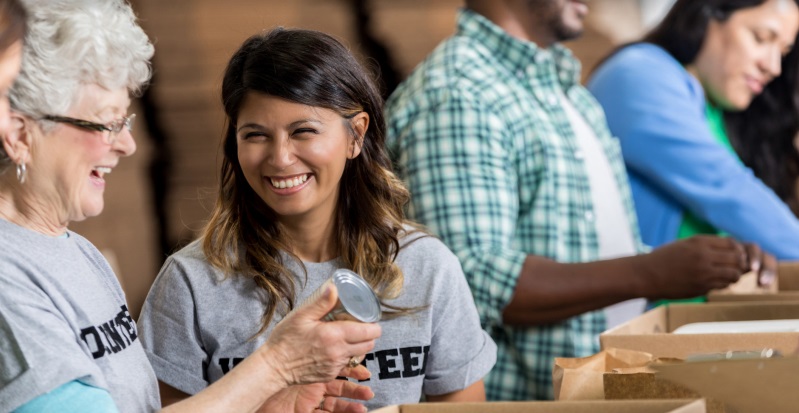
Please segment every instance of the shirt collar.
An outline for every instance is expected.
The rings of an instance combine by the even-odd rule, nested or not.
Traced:
[[[553,61],[560,84],[567,90],[573,85],[579,83],[581,67],[580,63],[573,55],[569,49],[557,43],[546,49],[539,48],[534,42],[520,40],[511,36],[501,28],[480,14],[468,9],[464,8],[458,12],[457,31],[456,35],[463,35],[482,43],[493,55],[498,60],[514,73],[521,70],[533,77],[541,74],[539,68],[549,61]]]

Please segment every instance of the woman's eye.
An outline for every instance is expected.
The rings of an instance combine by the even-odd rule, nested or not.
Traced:
[[[255,138],[261,137],[265,137],[265,135],[263,133],[259,132],[250,132],[245,134],[240,138],[243,140],[249,140]]]
[[[318,134],[318,131],[314,129],[310,128],[302,128],[294,131],[294,135],[306,135],[310,134],[314,135]]]

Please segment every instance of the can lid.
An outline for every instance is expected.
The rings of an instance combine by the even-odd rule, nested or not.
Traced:
[[[380,320],[381,316],[381,310],[379,301],[370,285],[363,280],[359,275],[352,271],[345,269],[338,269],[333,274],[332,279],[338,290],[339,300],[346,311],[355,318],[363,322],[376,322]]]

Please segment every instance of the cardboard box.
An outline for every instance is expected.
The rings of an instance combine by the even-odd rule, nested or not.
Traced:
[[[725,290],[713,291],[708,294],[708,301],[713,302],[744,301],[799,301],[799,262],[782,262],[778,263],[777,282],[773,289],[764,289],[757,286],[757,279],[754,273],[745,274],[738,283]]]
[[[611,348],[588,357],[580,358],[556,358],[553,373],[553,382],[556,400],[631,400],[654,399],[697,399],[703,397],[684,386],[657,378],[655,371],[651,369],[652,365],[681,361],[677,359],[658,359],[648,353],[623,349]],[[721,402],[711,399],[705,399],[707,413],[726,413],[726,409]]]
[[[799,319],[799,302],[738,302],[734,303],[674,304],[657,307],[630,321],[600,334],[601,349],[618,348],[647,352],[656,357],[667,357],[685,359],[690,355],[737,351],[761,350],[768,348],[777,350],[784,354],[794,354],[799,346],[799,332],[716,334],[669,334],[682,325],[697,322],[793,319]]]
[[[635,401],[569,401],[511,402],[463,403],[425,403],[390,406],[372,411],[374,413],[550,413],[690,413],[706,413],[704,400],[698,400],[657,400]]]
[[[728,413],[734,411],[726,408],[725,404],[718,400],[697,392],[683,385],[665,379],[653,371],[629,372],[608,372],[603,375],[603,385],[605,399],[610,400],[673,399],[693,399],[705,397],[707,413]],[[656,368],[657,364],[653,364],[649,369]]]
[[[796,380],[799,375],[799,357],[731,360],[681,363],[656,366],[659,378],[672,381],[692,389],[703,395],[721,400],[738,413],[787,413],[799,410],[799,394],[796,390]]]

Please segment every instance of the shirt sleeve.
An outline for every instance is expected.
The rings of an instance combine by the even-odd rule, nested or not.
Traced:
[[[186,268],[170,257],[160,271],[144,303],[139,321],[140,337],[146,353],[159,380],[187,394],[196,394],[209,385],[205,375],[208,361],[208,356],[203,346],[196,317],[193,293]]]
[[[519,207],[516,170],[508,147],[507,129],[500,118],[453,89],[450,94],[429,110],[420,110],[409,120],[407,126],[394,129],[396,145],[393,149],[399,171],[412,194],[409,214],[411,218],[424,224],[454,252],[460,261],[474,296],[483,327],[501,324],[503,310],[511,300],[526,254],[511,245],[516,226]]]
[[[672,198],[681,206],[720,230],[728,233],[739,240],[756,243],[780,259],[799,259],[799,222],[777,195],[714,139],[704,114],[704,90],[676,62],[669,60],[664,51],[654,48],[644,49],[635,47],[631,50],[624,50],[605,64],[590,81],[589,87],[603,106],[611,129],[620,139],[627,168],[653,187]]]
[[[9,411],[72,380],[83,379],[98,387],[106,384],[98,380],[103,375],[77,341],[74,333],[67,322],[56,309],[52,301],[42,291],[38,291],[31,285],[16,282],[5,283],[0,279],[0,411]]]
[[[14,413],[36,413],[57,411],[63,413],[118,413],[119,411],[110,394],[107,390],[88,385],[79,381],[75,380],[61,386],[50,392],[37,397],[14,411]]]
[[[480,326],[476,307],[457,258],[437,240],[430,238],[427,242],[437,244],[429,246],[428,251],[435,251],[438,274],[428,274],[435,282],[435,290],[431,307],[433,314],[431,348],[427,362],[423,391],[427,395],[441,395],[465,389],[485,376],[493,367],[496,362],[497,348],[494,342]]]

